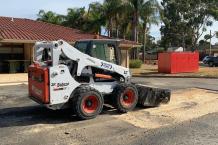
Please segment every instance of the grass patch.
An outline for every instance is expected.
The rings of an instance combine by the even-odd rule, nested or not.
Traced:
[[[142,61],[138,59],[136,60],[130,60],[129,67],[132,68],[141,68],[142,64]]]
[[[158,66],[156,65],[148,65],[142,64],[140,68],[136,68],[132,69],[131,70],[132,75],[138,76],[142,75],[143,76],[149,75],[147,76],[151,75],[155,75],[153,76],[157,75],[160,76],[158,75],[169,76],[182,76],[193,77],[191,76],[196,77],[213,77],[218,78],[218,67],[211,67],[213,68],[207,67],[202,67],[202,66],[200,67],[198,72],[194,73],[187,73],[171,74],[166,74],[158,73]]]

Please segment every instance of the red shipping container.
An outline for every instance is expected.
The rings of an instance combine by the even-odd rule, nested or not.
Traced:
[[[158,72],[161,73],[168,73],[172,74],[179,73],[198,72],[199,68],[199,53],[197,52],[169,52],[165,53],[159,53],[158,58]]]

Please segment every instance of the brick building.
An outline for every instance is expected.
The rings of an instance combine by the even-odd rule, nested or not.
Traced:
[[[97,36],[95,34],[85,33],[79,30],[65,27],[48,23],[28,19],[16,18],[4,17],[0,17],[0,73],[10,73],[25,72],[27,67],[32,61],[33,49],[34,43],[37,41],[53,41],[57,40],[62,39],[73,45],[76,41],[84,39],[93,39]],[[129,59],[129,49],[141,46],[136,43],[131,41],[125,40],[120,40],[120,45],[122,56],[122,65],[128,67]],[[103,36],[99,36],[99,39],[108,39],[108,37]]]

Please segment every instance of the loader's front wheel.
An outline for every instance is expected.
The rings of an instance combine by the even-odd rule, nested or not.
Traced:
[[[113,103],[114,105],[120,113],[125,113],[134,109],[137,104],[138,100],[138,92],[136,88],[133,84],[127,84],[124,83],[117,85],[117,88],[116,86],[113,92]]]
[[[73,104],[74,111],[79,118],[82,119],[90,119],[94,118],[99,114],[101,113],[103,106],[104,101],[102,96],[98,91],[91,87],[87,86],[80,86],[76,91],[73,98],[74,98],[72,102]]]

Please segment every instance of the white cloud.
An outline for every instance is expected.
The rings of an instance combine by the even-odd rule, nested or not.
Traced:
[[[161,39],[160,29],[161,25],[152,25],[150,31],[150,35],[154,37],[155,37],[155,39],[156,41]]]
[[[212,34],[216,34],[214,33],[218,31],[218,21],[214,21],[213,26],[212,27],[208,27],[207,29],[207,33],[206,31],[203,36],[202,35],[201,39],[204,39],[204,35],[206,34],[210,34],[210,29],[212,32]],[[212,44],[218,43],[218,39],[215,37],[213,37],[212,40]]]

